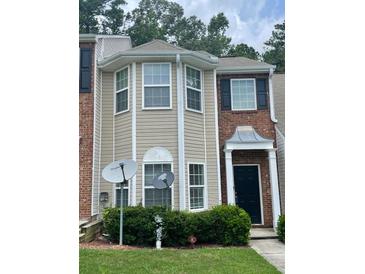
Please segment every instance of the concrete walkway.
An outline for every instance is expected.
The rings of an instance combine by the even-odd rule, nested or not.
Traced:
[[[283,243],[276,239],[253,239],[251,240],[250,240],[249,244],[256,252],[262,256],[273,265],[280,271],[285,274],[285,246]]]

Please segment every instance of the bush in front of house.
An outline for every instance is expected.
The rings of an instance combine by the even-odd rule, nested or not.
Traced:
[[[197,239],[199,244],[209,244],[238,245],[247,244],[249,237],[249,231],[251,227],[251,223],[249,215],[242,209],[236,206],[227,205],[215,206],[212,210],[194,213],[190,212],[171,210],[161,207],[149,207],[145,208],[141,206],[131,207],[124,208],[123,229],[123,243],[129,245],[155,246],[156,236],[155,232],[156,228],[155,217],[158,213],[163,219],[163,233],[162,240],[163,246],[183,246],[188,244],[187,240],[189,236],[194,235]],[[119,230],[120,212],[119,208],[106,208],[103,213],[104,227],[104,232],[109,235],[109,239],[114,242],[119,242]]]
[[[279,240],[285,243],[285,215],[280,215],[278,221],[277,226],[277,230],[278,238]]]

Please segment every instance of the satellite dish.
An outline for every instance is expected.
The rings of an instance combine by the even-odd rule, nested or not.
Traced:
[[[169,171],[165,171],[154,177],[153,181],[152,182],[153,186],[158,189],[163,189],[167,188],[171,186],[175,178],[174,174],[173,173]]]
[[[118,160],[109,164],[103,169],[102,173],[102,177],[107,181],[111,183],[122,183],[127,180],[128,180],[134,176],[137,170],[137,164],[135,161],[131,160]]]

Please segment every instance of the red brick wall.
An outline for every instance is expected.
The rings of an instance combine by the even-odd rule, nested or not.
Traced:
[[[266,138],[275,140],[275,131],[274,124],[271,120],[269,106],[266,110],[244,111],[221,110],[220,79],[243,78],[254,78],[258,76],[262,77],[264,75],[248,74],[233,75],[217,75],[218,112],[219,136],[220,154],[221,176],[222,203],[227,203],[226,178],[225,155],[223,150],[225,141],[232,136],[237,126],[249,125],[254,127],[257,133]],[[262,191],[264,214],[264,226],[272,226],[272,217],[271,196],[270,179],[269,175],[268,156],[266,151],[259,150],[249,151],[232,151],[232,160],[233,164],[260,164]]]
[[[93,48],[92,59],[91,92],[87,93],[79,93],[79,134],[80,138],[79,147],[79,219],[85,219],[90,218],[91,214],[92,175],[93,153],[93,124],[94,110],[93,106],[94,102],[94,68],[94,43],[80,43],[79,46],[83,48],[88,47]]]

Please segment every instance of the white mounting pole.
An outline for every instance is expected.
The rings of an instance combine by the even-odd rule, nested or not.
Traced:
[[[119,245],[123,245],[123,183],[121,183],[121,188],[120,209],[120,238]]]

